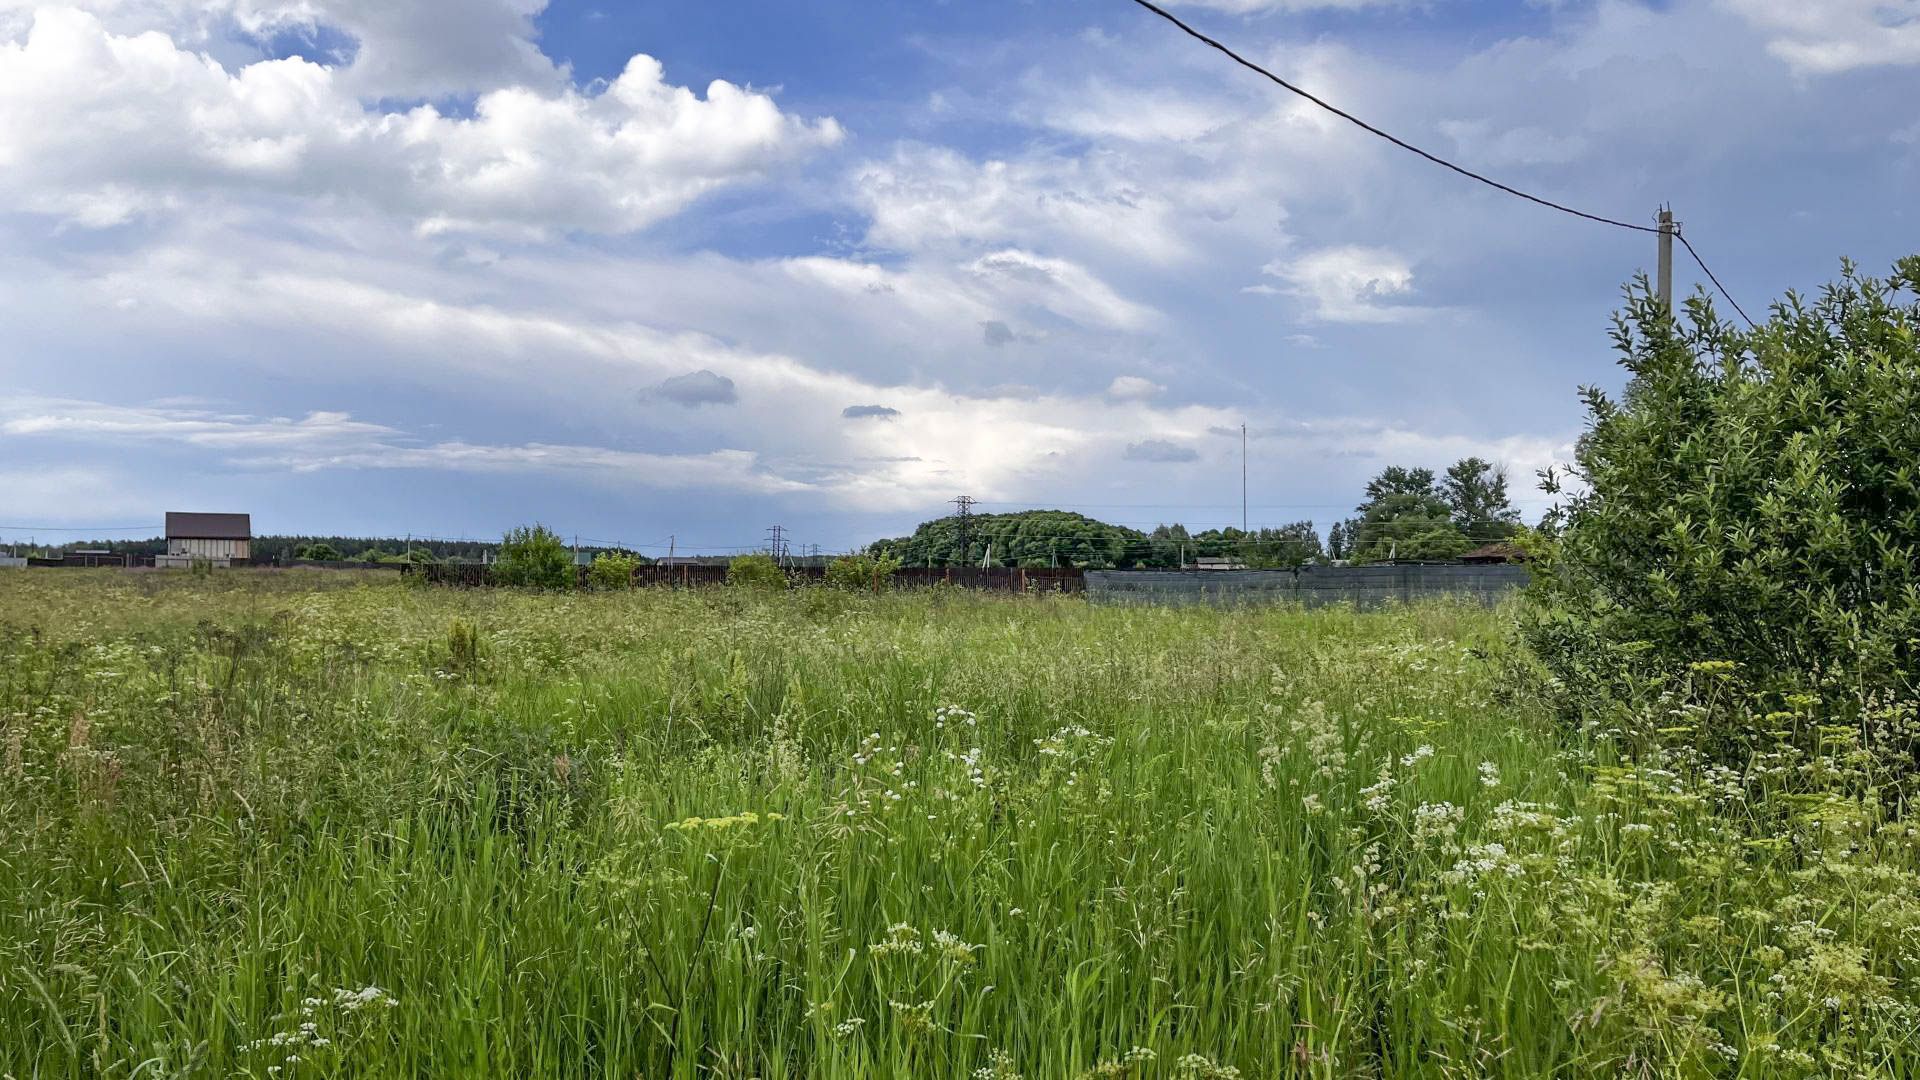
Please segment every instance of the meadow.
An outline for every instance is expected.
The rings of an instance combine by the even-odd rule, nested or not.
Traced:
[[[1847,728],[1822,729],[1818,753],[1782,752],[1733,771],[1677,749],[1623,748],[1620,731],[1559,721],[1512,644],[1511,612],[1441,602],[1381,611],[1098,607],[1075,598],[722,590],[557,594],[429,589],[332,572],[148,573],[23,571],[0,574],[0,1077],[1030,1077],[1872,1077],[1920,1075],[1920,836],[1889,804]]]

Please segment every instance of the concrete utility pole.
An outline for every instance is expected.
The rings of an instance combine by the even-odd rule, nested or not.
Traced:
[[[1657,217],[1659,229],[1657,270],[1657,295],[1670,314],[1673,310],[1672,277],[1673,255],[1673,239],[1677,229],[1670,206],[1661,208]]]

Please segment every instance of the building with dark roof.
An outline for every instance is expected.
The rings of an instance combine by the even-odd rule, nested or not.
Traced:
[[[1508,542],[1494,542],[1469,551],[1459,556],[1459,562],[1471,564],[1501,564],[1526,562],[1528,557],[1525,551],[1516,544]]]
[[[166,512],[165,519],[167,553],[156,558],[156,565],[182,567],[198,562],[207,562],[217,566],[229,566],[236,562],[249,561],[251,536],[250,515],[243,513]]]

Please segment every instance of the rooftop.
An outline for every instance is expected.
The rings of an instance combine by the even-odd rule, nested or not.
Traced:
[[[243,513],[219,513],[167,512],[165,516],[166,539],[198,539],[247,540],[251,538],[250,515]]]

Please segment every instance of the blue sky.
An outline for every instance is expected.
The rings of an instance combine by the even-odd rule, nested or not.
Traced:
[[[1254,523],[1342,517],[1367,477],[1389,463],[1440,467],[1469,453],[1504,463],[1533,513],[1532,471],[1567,456],[1581,426],[1576,387],[1619,382],[1605,331],[1623,282],[1652,263],[1653,239],[1559,216],[1506,198],[1395,151],[1227,63],[1128,2],[540,4],[540,0],[92,0],[0,6],[0,526],[0,537],[156,523],[167,509],[251,511],[258,531],[490,537],[529,519],[587,537],[714,550],[754,545],[773,522],[831,551],[908,530],[964,491],[991,509],[1063,504],[1121,523],[1238,523],[1240,423],[1249,429]],[[1818,288],[1848,255],[1874,270],[1920,248],[1920,4],[1879,0],[1462,4],[1351,0],[1189,0],[1175,11],[1291,79],[1419,144],[1548,197],[1635,221],[1668,200],[1729,289],[1754,313],[1785,290]]]

